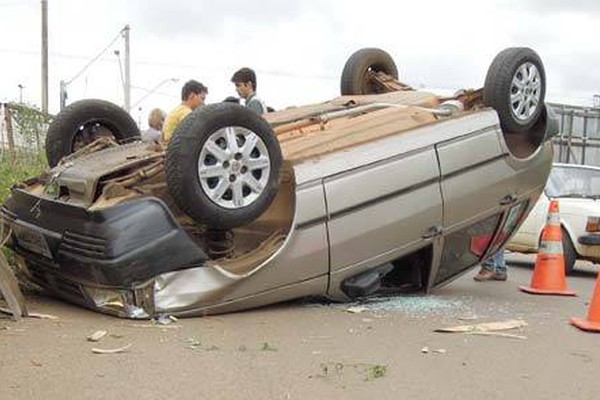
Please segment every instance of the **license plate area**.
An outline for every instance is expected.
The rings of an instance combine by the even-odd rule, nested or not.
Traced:
[[[52,255],[46,239],[42,233],[34,229],[18,223],[13,223],[12,227],[18,245],[23,248],[37,254],[42,255],[52,260]]]

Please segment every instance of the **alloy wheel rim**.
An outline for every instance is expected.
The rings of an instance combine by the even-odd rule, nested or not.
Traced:
[[[540,72],[534,63],[528,62],[518,67],[512,79],[510,90],[510,103],[512,113],[517,120],[522,123],[529,122],[535,115],[540,106],[542,91],[542,78]]]
[[[246,128],[236,126],[222,128],[210,135],[203,145],[199,155],[197,166],[198,176],[202,190],[211,201],[219,206],[229,209],[238,209],[248,206],[258,199],[265,189],[270,175],[270,158],[266,144],[256,133]]]

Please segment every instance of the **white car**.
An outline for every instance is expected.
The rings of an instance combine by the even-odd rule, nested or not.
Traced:
[[[577,259],[589,260],[596,263],[600,262],[600,167],[583,165],[561,164],[555,163],[551,171],[545,189],[532,211],[506,247],[508,250],[520,252],[537,252],[551,199],[558,199],[563,238],[563,249],[565,261],[565,269],[567,274],[571,273]]]

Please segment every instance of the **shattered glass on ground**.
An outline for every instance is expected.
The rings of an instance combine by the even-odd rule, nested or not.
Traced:
[[[363,300],[345,303],[328,303],[324,301],[317,302],[317,300],[306,305],[306,306],[329,307],[347,310],[352,309],[356,309],[366,312],[401,312],[412,317],[423,317],[437,315],[456,317],[468,316],[474,314],[473,301],[472,297],[467,296],[450,298],[432,295],[422,296],[411,295],[413,296],[393,296],[375,297]]]

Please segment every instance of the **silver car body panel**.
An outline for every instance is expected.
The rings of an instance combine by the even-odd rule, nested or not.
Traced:
[[[257,267],[241,276],[229,273],[218,265],[212,265],[166,273],[155,278],[154,292],[156,312],[166,312],[190,316],[229,311],[310,295],[325,295],[337,299],[345,299],[339,285],[346,278],[429,245],[434,245],[432,276],[436,270],[444,238],[422,237],[427,230],[434,227],[450,232],[481,218],[504,210],[515,202],[537,198],[543,189],[552,159],[552,144],[546,143],[525,160],[513,157],[505,144],[496,112],[487,109],[453,118],[347,149],[297,163],[293,166],[296,186],[295,211],[292,229],[278,251]],[[367,234],[371,240],[361,240]]]

